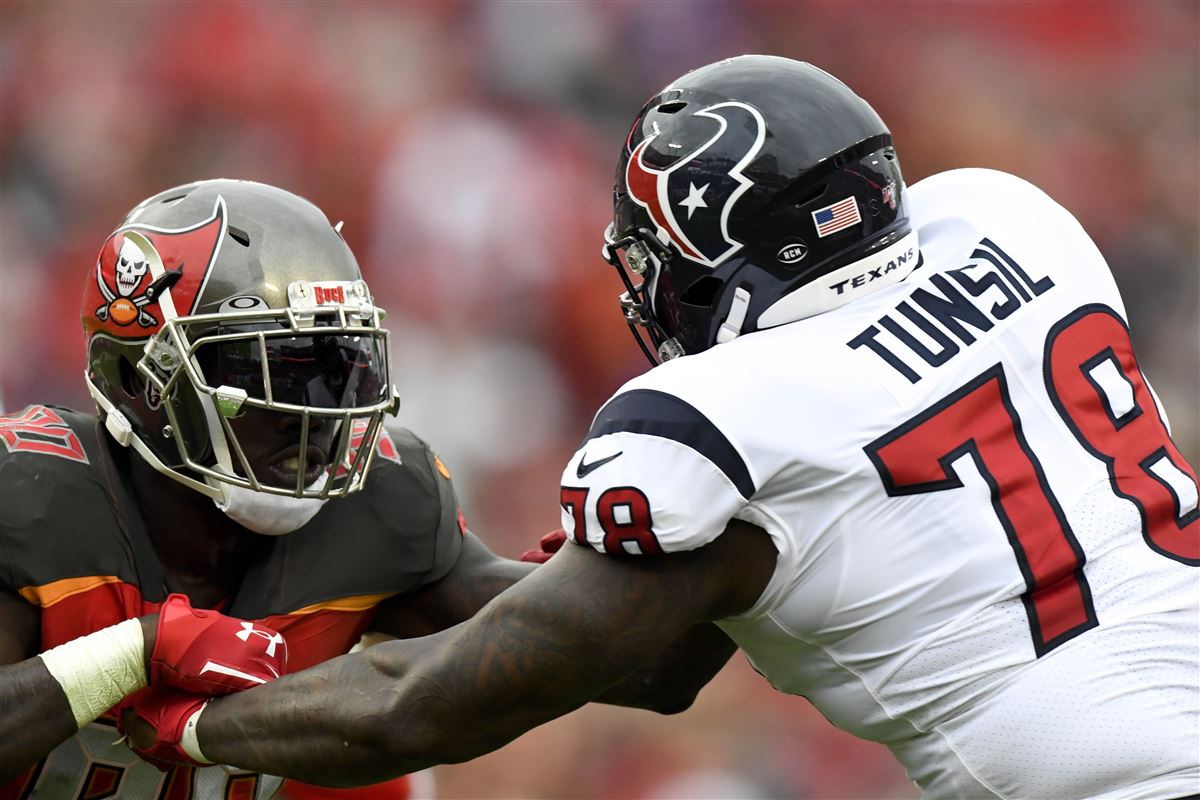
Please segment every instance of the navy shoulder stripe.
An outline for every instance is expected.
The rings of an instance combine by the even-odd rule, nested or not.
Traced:
[[[746,464],[735,448],[718,428],[696,408],[679,398],[661,391],[640,389],[623,393],[614,398],[599,411],[584,442],[610,433],[627,432],[649,435],[674,440],[700,453],[725,474],[744,498],[749,499],[756,491]]]

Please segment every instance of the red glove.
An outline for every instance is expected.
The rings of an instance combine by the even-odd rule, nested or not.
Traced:
[[[222,695],[260,685],[280,676],[286,669],[287,649],[282,635],[257,623],[247,622],[212,611],[193,609],[185,595],[171,594],[160,608],[155,645],[151,656],[149,680],[152,687],[172,687],[196,694]]]
[[[539,549],[531,549],[524,552],[520,557],[520,561],[535,563],[543,563],[547,561],[560,549],[567,539],[566,531],[560,528],[542,536],[539,542]]]
[[[117,730],[127,737],[127,745],[141,758],[164,772],[176,765],[206,766],[188,756],[179,744],[187,722],[210,698],[174,690],[147,688],[129,695],[117,707]]]

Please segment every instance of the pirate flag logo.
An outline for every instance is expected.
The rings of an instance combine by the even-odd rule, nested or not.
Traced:
[[[749,105],[734,100],[711,105],[694,113],[689,121],[710,128],[715,122],[715,131],[699,146],[683,152],[670,165],[660,170],[644,161],[648,145],[663,135],[657,128],[634,149],[628,160],[625,177],[630,198],[646,209],[657,227],[660,238],[669,239],[685,258],[713,268],[744,246],[729,235],[728,221],[734,205],[753,183],[741,171],[754,160],[764,143],[766,126],[761,114]],[[727,165],[724,172],[713,171],[710,165]],[[668,142],[666,148],[679,148],[678,142]],[[710,167],[701,171],[694,169],[698,163]],[[663,148],[657,147],[650,153],[656,157]],[[687,137],[686,129],[679,132],[681,137]]]
[[[122,338],[152,335],[164,321],[163,304],[167,304],[172,316],[184,316],[193,311],[218,252],[226,221],[226,210],[223,198],[218,198],[209,217],[192,225],[177,229],[131,223],[118,228],[103,245],[94,267],[94,279],[85,290],[84,315],[89,334],[101,330]]]
[[[95,310],[96,317],[102,321],[112,320],[116,325],[127,326],[136,321],[141,327],[156,327],[160,321],[143,308],[151,302],[151,297],[145,292],[134,294],[150,268],[145,254],[132,240],[125,238],[122,242],[115,266],[115,293],[105,280],[103,270],[96,269],[97,283],[105,302]]]

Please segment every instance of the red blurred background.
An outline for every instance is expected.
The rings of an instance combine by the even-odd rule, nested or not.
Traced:
[[[0,2],[0,406],[11,411],[33,401],[88,409],[78,305],[83,279],[100,243],[131,206],[160,189],[203,177],[238,177],[279,185],[312,199],[344,227],[375,294],[389,312],[405,422],[436,447],[453,471],[470,524],[499,553],[513,557],[558,523],[557,475],[604,398],[645,366],[616,309],[619,282],[598,256],[618,148],[641,101],[688,68],[749,51],[808,59],[845,80],[890,122],[908,183],[952,167],[985,166],[1011,171],[1040,185],[1081,219],[1108,259],[1122,288],[1142,361],[1171,416],[1178,445],[1198,463],[1200,111],[1200,5],[1190,2],[992,4],[705,2],[618,3]],[[436,770],[440,797],[674,798],[913,797],[916,791],[884,750],[836,732],[801,699],[773,693],[739,655],[682,718],[605,708],[586,708],[476,762]]]

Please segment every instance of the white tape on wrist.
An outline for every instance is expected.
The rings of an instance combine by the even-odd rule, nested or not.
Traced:
[[[126,696],[147,686],[142,628],[139,619],[130,619],[51,649],[39,655],[48,671],[59,682],[80,729],[89,724]]]
[[[197,728],[199,718],[208,704],[207,702],[186,721],[179,743],[182,750],[192,759],[203,764],[209,764],[214,763],[205,757],[201,751],[198,743]]]

